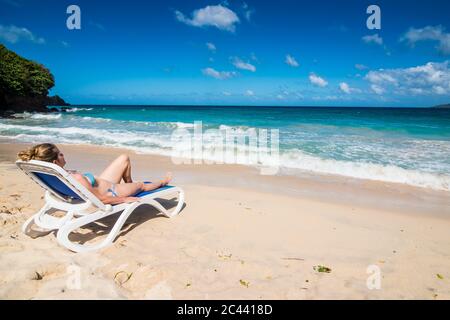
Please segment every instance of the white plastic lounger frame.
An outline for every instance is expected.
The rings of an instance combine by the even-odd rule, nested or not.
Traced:
[[[114,205],[106,205],[61,167],[52,163],[34,160],[26,162],[22,161],[16,161],[16,165],[34,181],[46,190],[45,197],[45,204],[38,212],[33,215],[23,224],[22,231],[26,234],[31,233],[33,223],[45,231],[57,230],[57,241],[62,245],[75,252],[85,252],[97,250],[109,246],[114,240],[129,216],[138,207],[143,204],[149,204],[168,217],[174,217],[180,212],[184,203],[184,191],[178,187],[170,186],[155,190],[148,194],[141,196],[139,201]],[[75,243],[69,240],[70,233],[79,228],[119,212],[122,212],[106,238],[98,243],[90,245],[83,245]],[[170,211],[163,207],[156,199],[177,194],[178,198],[178,205]],[[50,215],[55,210],[66,212],[63,217],[59,218]],[[86,211],[93,207],[97,210],[91,213]]]

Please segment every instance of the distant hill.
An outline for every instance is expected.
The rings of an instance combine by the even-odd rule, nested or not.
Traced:
[[[54,86],[54,78],[50,71],[41,64],[28,60],[7,49],[4,45],[0,44],[0,116],[7,116],[13,113],[28,111],[29,112],[49,112],[48,105],[68,105],[65,101],[58,96],[48,97],[48,90]]]
[[[432,108],[441,108],[446,109],[450,108],[450,102],[449,104],[444,104],[435,106]]]

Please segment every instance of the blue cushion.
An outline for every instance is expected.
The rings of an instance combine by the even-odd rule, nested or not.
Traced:
[[[77,194],[62,181],[58,177],[53,175],[40,172],[33,172],[37,177],[53,191],[64,198],[70,197],[76,200],[82,200]],[[133,196],[135,197],[142,197],[163,190],[168,189],[174,187],[167,185],[165,186],[154,190],[148,191],[143,191],[138,193]],[[146,183],[152,183],[147,181]]]
[[[154,190],[148,191],[143,191],[138,193],[133,196],[135,197],[141,197],[157,192],[161,191],[166,189],[173,188],[173,186],[167,185]],[[149,181],[147,181],[143,183],[152,183]]]
[[[53,175],[40,172],[33,172],[39,179],[53,191],[57,194],[65,198],[69,197],[78,200],[82,200],[78,195],[61,180],[56,176]]]

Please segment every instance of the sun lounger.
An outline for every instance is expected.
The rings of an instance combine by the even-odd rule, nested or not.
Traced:
[[[46,231],[57,231],[57,241],[62,245],[75,252],[84,252],[97,250],[111,245],[129,216],[133,213],[136,208],[144,204],[150,205],[154,207],[167,217],[175,217],[181,210],[184,203],[184,191],[178,187],[168,185],[155,190],[139,193],[133,196],[139,197],[139,201],[114,205],[106,205],[87,189],[64,169],[52,163],[34,160],[25,162],[16,160],[16,165],[34,181],[46,190],[45,197],[45,205],[25,222],[22,228],[23,233],[29,234],[34,224]],[[77,229],[119,212],[120,214],[111,230],[105,239],[94,244],[81,244],[70,241],[69,235]],[[178,196],[178,203],[172,210],[168,210],[157,200],[169,196]],[[61,218],[50,215],[56,211],[61,211],[65,213]]]

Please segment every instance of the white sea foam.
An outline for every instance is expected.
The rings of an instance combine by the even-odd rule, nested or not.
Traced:
[[[61,114],[59,113],[36,113],[25,112],[21,113],[18,113],[12,114],[12,117],[18,119],[28,119],[47,120],[56,120],[61,118]]]
[[[306,154],[299,150],[292,150],[287,152],[282,153],[280,161],[283,167],[324,174],[328,174],[346,176],[355,178],[407,184],[413,186],[430,188],[438,190],[450,191],[450,176],[442,174],[429,173],[416,170],[405,169],[394,165],[383,165],[371,163],[361,162],[341,161],[329,159],[324,159]]]
[[[92,117],[86,116],[81,118],[84,120],[87,120],[95,122],[111,122],[112,120],[112,119],[96,117]]]
[[[119,126],[112,128],[101,128],[59,127],[37,126],[4,123],[0,123],[0,137],[29,142],[45,142],[102,145],[112,147],[128,148],[139,153],[171,155],[172,145],[170,135],[159,132],[133,131],[126,127]],[[338,175],[356,178],[398,183],[440,190],[450,191],[450,179],[449,175],[402,168],[396,164],[383,165],[377,163],[326,159],[311,155],[299,149],[281,150],[280,157],[280,167],[289,168],[316,173]],[[202,155],[203,160],[215,160],[214,143],[209,141],[209,137],[205,133],[204,151]],[[236,146],[237,156],[259,151],[246,146]],[[242,127],[231,127],[222,125],[219,129],[239,129],[244,135],[247,131]],[[171,126],[184,127],[185,123],[173,122],[164,123]],[[96,121],[102,118],[93,118],[88,120]],[[185,148],[190,146],[181,146]]]
[[[61,114],[60,113],[56,114],[49,114],[35,113],[30,116],[31,119],[35,119],[52,120],[56,120],[61,118]]]
[[[80,108],[75,107],[66,109],[65,108],[66,112],[71,112],[86,111],[90,111],[94,109],[92,108]]]

